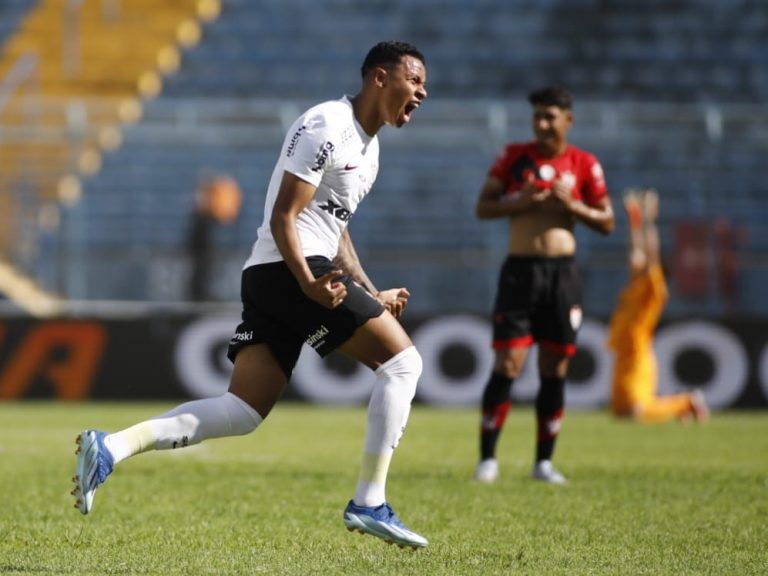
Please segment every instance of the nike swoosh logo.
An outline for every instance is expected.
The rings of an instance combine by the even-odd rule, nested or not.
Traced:
[[[344,169],[348,171],[353,170],[358,168],[358,166],[356,165],[352,165],[348,163],[348,164],[345,165]]]

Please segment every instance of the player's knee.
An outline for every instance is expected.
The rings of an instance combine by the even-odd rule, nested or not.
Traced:
[[[496,372],[504,376],[509,379],[516,379],[520,376],[520,371],[517,366],[509,362],[505,362],[500,365],[496,365]]]
[[[226,392],[222,398],[233,435],[244,435],[254,431],[263,420],[262,416],[252,407],[247,402],[230,392]]]
[[[522,371],[525,360],[526,359],[519,354],[517,354],[510,350],[511,351],[497,352],[494,364],[494,371],[510,379],[517,379]]]
[[[414,346],[410,346],[393,357],[379,367],[376,371],[378,377],[394,383],[406,390],[410,397],[414,395],[418,381],[423,369],[423,362],[421,356]]]
[[[403,358],[406,365],[409,376],[414,380],[414,384],[417,382],[421,375],[423,370],[423,361],[421,355],[414,346],[412,346],[403,351]]]

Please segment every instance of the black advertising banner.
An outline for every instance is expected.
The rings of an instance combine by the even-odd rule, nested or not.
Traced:
[[[205,397],[225,392],[232,366],[226,358],[227,343],[239,321],[238,313],[212,314],[156,312],[127,318],[87,318],[38,320],[18,317],[0,318],[0,399],[98,399],[102,400],[181,399]],[[713,408],[768,408],[768,320],[735,320],[687,319],[661,324],[654,341],[659,367],[659,393],[664,394],[700,387]],[[476,406],[494,358],[490,345],[491,328],[488,319],[467,314],[411,320],[404,324],[423,358],[424,368],[415,399],[421,403],[446,406]],[[371,371],[335,354],[323,361],[309,347],[305,347],[285,397],[322,404],[366,404],[374,379]],[[566,393],[569,407],[600,408],[608,403],[613,359],[605,347],[606,323],[586,318],[579,334],[578,352],[572,364]],[[537,386],[535,347],[513,390],[513,399],[524,404],[534,401]]]
[[[188,322],[189,318],[173,318],[153,319],[149,318],[138,320],[59,320],[41,321],[13,319],[0,322],[0,398],[121,399],[148,399],[177,398],[188,396],[181,386],[173,365],[173,344]]]

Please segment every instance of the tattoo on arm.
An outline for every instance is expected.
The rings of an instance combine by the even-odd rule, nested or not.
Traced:
[[[344,234],[339,244],[339,249],[337,254],[333,261],[335,265],[351,277],[373,295],[377,295],[378,291],[373,284],[364,271],[354,248],[348,234]]]

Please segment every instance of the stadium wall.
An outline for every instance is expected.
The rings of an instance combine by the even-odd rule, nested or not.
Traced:
[[[196,398],[225,392],[231,368],[225,355],[228,339],[239,321],[237,309],[225,308],[202,312],[187,309],[171,310],[160,313],[106,317],[97,315],[45,320],[8,316],[0,320],[0,399],[121,400],[152,400]],[[660,372],[660,393],[665,393],[700,386],[713,408],[768,409],[768,321],[748,319],[718,320],[691,318],[665,322],[659,329],[656,342]],[[439,406],[476,406],[493,359],[489,345],[491,328],[487,319],[474,315],[444,315],[408,320],[405,324],[424,360],[424,371],[417,393],[417,402]],[[373,381],[371,372],[336,354],[323,361],[309,348],[303,352],[286,395],[288,399],[323,404],[363,405],[367,402]],[[608,401],[612,358],[605,348],[606,319],[588,318],[580,334],[579,351],[573,362],[567,390],[568,406],[586,409],[604,407]],[[532,402],[537,388],[535,348],[520,379],[516,383],[512,399],[523,404]]]

